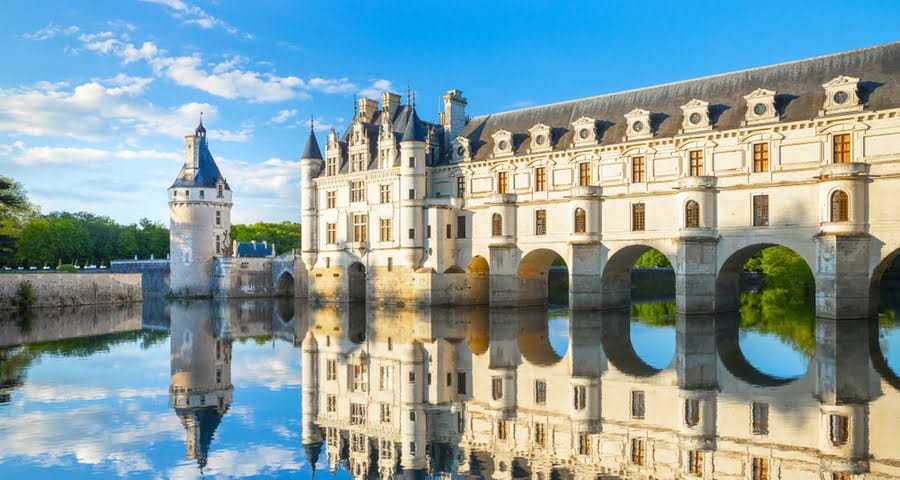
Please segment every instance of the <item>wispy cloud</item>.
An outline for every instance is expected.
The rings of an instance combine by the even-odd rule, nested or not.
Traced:
[[[271,123],[278,124],[286,123],[285,122],[298,114],[298,109],[285,109],[280,111],[268,121]]]
[[[391,81],[383,79],[373,80],[373,82],[371,85],[363,89],[359,92],[361,96],[366,97],[375,98],[379,98],[382,92],[393,91],[393,86]]]
[[[182,21],[186,24],[199,26],[204,29],[211,29],[220,28],[230,34],[247,39],[253,39],[253,35],[239,30],[222,19],[211,15],[201,8],[195,5],[190,5],[180,0],[140,0],[144,2],[162,5],[168,8],[171,16]]]
[[[46,165],[84,165],[93,164],[115,160],[179,160],[182,156],[177,152],[165,152],[154,150],[108,150],[93,148],[55,147],[44,146],[32,147],[25,147],[22,142],[15,142],[10,153],[15,164],[27,166]]]
[[[79,31],[79,27],[74,25],[68,26],[60,26],[50,22],[47,26],[31,33],[26,33],[22,35],[22,38],[29,40],[41,41],[50,39],[60,35],[69,35],[77,33]]]

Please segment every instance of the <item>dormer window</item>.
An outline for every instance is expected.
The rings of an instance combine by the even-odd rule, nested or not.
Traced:
[[[530,128],[529,132],[531,139],[531,146],[530,148],[532,152],[548,151],[553,149],[552,148],[551,127],[540,123]]]
[[[637,108],[624,115],[627,123],[625,141],[645,139],[652,138],[653,134],[650,121],[650,112]]]
[[[596,120],[592,118],[582,116],[577,120],[573,122],[572,126],[575,133],[573,142],[575,146],[595,145],[598,139],[597,137]]]
[[[775,98],[776,92],[760,88],[745,96],[744,96],[747,106],[747,110],[745,114],[745,125],[752,125],[779,120],[779,115],[775,106]]]
[[[863,110],[863,106],[858,95],[859,82],[859,78],[840,76],[822,85],[825,90],[825,101],[820,115],[826,115],[838,113],[844,113]]]
[[[512,136],[511,132],[501,129],[494,133],[492,136],[494,143],[494,156],[509,155],[513,153]]]
[[[711,125],[709,114],[709,103],[698,99],[694,99],[681,107],[683,114],[682,131],[688,133],[696,131],[709,129]]]
[[[470,159],[470,147],[469,140],[465,137],[459,136],[453,141],[452,148],[453,148],[452,155],[452,160],[456,162],[464,161]]]

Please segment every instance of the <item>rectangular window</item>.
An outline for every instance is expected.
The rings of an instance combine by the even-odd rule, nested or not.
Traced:
[[[408,192],[408,199],[410,200],[414,200],[416,196],[416,192],[415,189],[409,189]]]
[[[446,230],[445,235],[447,239],[453,238],[452,237],[452,225],[448,224],[446,224]]]
[[[409,442],[409,451],[410,455],[415,455],[416,453],[416,443],[414,442]]]
[[[752,433],[755,435],[768,435],[768,403],[754,402],[752,404]]]
[[[224,196],[224,188],[222,184],[218,184],[217,187],[217,198],[223,198]]]
[[[753,145],[753,172],[765,172],[769,170],[769,147],[768,143],[757,143]]]
[[[833,136],[833,163],[848,163],[851,161],[850,154],[850,133],[845,134],[838,134]]]
[[[586,186],[590,185],[591,181],[590,170],[590,163],[586,162],[581,162],[578,167],[579,173],[579,186]]]
[[[697,477],[703,477],[703,452],[699,450],[692,450],[688,452],[688,456],[687,473]]]
[[[538,423],[533,427],[535,427],[534,434],[534,440],[536,444],[540,446],[544,446],[546,442],[546,425],[542,423]]]
[[[587,433],[579,433],[579,454],[588,456],[591,455],[591,448],[590,435]]]
[[[644,465],[645,459],[645,443],[643,439],[632,439],[631,446],[631,463],[638,465]]]
[[[536,404],[541,405],[545,404],[547,395],[546,388],[546,384],[545,380],[536,380],[534,390],[534,400]]]
[[[507,437],[507,426],[505,420],[497,420],[496,427],[497,425],[497,438],[504,441]]]
[[[388,218],[379,218],[380,230],[380,242],[392,242],[392,219]]]
[[[535,235],[545,235],[547,230],[546,219],[546,210],[540,209],[535,211]]]
[[[632,183],[645,183],[645,162],[644,157],[634,157],[632,160]]]
[[[219,235],[216,235],[215,245],[216,251],[217,254],[221,253],[221,240]]]
[[[684,403],[684,419],[685,423],[688,427],[692,427],[696,425],[699,421],[699,399],[686,399]]]
[[[368,365],[366,364],[353,365],[353,391],[359,391],[364,392],[368,391]]]
[[[689,176],[699,176],[703,174],[703,154],[702,150],[690,150],[689,153]]]
[[[645,231],[645,207],[643,203],[636,203],[632,205],[632,231]]]
[[[752,480],[769,480],[769,463],[768,459],[754,457],[752,460]]]
[[[492,236],[502,236],[502,216],[495,212],[492,216]]]
[[[461,395],[465,395],[467,392],[467,383],[466,372],[457,372],[457,394]]]
[[[583,385],[577,385],[573,387],[573,406],[575,410],[583,410],[586,405],[586,387]]]
[[[458,433],[464,433],[465,431],[465,418],[462,412],[457,412],[457,429]]]
[[[415,239],[415,230],[414,228],[410,228],[409,230],[408,228],[408,239],[413,240]]]
[[[351,169],[355,172],[361,171],[363,170],[364,154],[356,154],[351,156],[353,168]]]
[[[546,190],[546,167],[536,167],[535,170],[535,178],[534,191],[541,192]]]
[[[365,404],[351,403],[351,416],[350,420],[351,425],[365,425],[367,413]]]
[[[367,215],[363,214],[353,214],[354,234],[354,242],[367,242]]]
[[[337,162],[335,157],[331,157],[326,160],[326,175],[331,176],[336,175],[337,171]]]
[[[361,181],[351,182],[351,201],[352,203],[365,201],[365,183]]]
[[[336,208],[336,192],[334,191],[326,191],[326,208]]]
[[[221,224],[221,212],[217,210],[215,213],[215,225],[220,226]]]
[[[200,199],[204,199],[205,197],[205,192],[204,190],[200,190],[199,193],[199,197]]]
[[[492,377],[492,397],[494,400],[498,400],[502,399],[503,395],[503,391],[502,378],[500,377]]]
[[[464,198],[466,189],[465,186],[465,176],[457,176],[456,179],[456,198]]]
[[[416,380],[416,375],[414,371],[410,371],[409,373],[408,371],[408,379],[409,383],[414,383]]]
[[[643,419],[645,415],[645,396],[643,391],[632,391],[631,400],[631,414],[632,418],[639,419]]]
[[[393,366],[380,366],[380,380],[379,382],[381,390],[391,390],[393,387]]]
[[[753,198],[753,226],[769,226],[769,206],[768,195],[755,195]]]
[[[335,413],[336,411],[336,396],[334,395],[328,395],[327,398],[327,406],[326,411],[329,413]]]
[[[502,171],[497,173],[497,193],[503,194],[507,193],[508,184],[507,181],[507,172]]]
[[[391,199],[391,184],[381,184],[380,187],[380,202],[383,204],[390,203]]]
[[[830,432],[830,440],[833,445],[838,446],[846,444],[848,439],[848,430],[849,422],[847,416],[830,414],[829,416]]]
[[[431,237],[431,225],[427,225],[426,228],[426,237],[430,239]]]
[[[381,407],[380,419],[381,423],[391,423],[391,406],[387,404],[382,404]]]
[[[330,381],[337,379],[337,366],[335,360],[326,360],[326,379]]]
[[[446,386],[452,386],[452,372],[447,372],[446,375]]]
[[[416,413],[414,410],[410,410],[409,413],[408,417],[410,422],[415,422],[416,420]]]
[[[457,216],[457,238],[466,238],[466,216]]]
[[[326,244],[336,244],[336,223],[326,223]]]
[[[408,158],[408,167],[413,168],[416,166],[416,160],[414,156]]]

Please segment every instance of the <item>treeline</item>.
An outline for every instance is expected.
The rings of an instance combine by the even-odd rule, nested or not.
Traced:
[[[13,266],[55,267],[61,264],[92,265],[108,265],[112,259],[142,258],[165,258],[169,251],[169,230],[159,223],[144,219],[137,223],[126,225],[118,224],[108,217],[94,215],[86,212],[54,212],[44,215],[34,215],[27,219],[17,239],[13,263],[1,262]]]
[[[301,225],[294,222],[284,221],[280,223],[269,223],[259,222],[251,225],[237,224],[231,225],[230,232],[230,238],[239,242],[248,242],[254,240],[258,242],[265,241],[271,245],[274,241],[275,247],[275,253],[280,254],[285,253],[295,248],[300,249]]]

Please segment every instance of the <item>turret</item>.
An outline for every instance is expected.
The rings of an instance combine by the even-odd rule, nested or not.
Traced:
[[[302,400],[301,404],[302,410],[301,415],[302,427],[301,440],[311,468],[315,471],[315,463],[318,459],[322,446],[323,438],[320,427],[315,423],[318,412],[319,393],[318,384],[319,377],[318,362],[318,345],[313,333],[309,331],[301,343],[302,353]]]
[[[418,268],[423,258],[424,228],[423,210],[426,186],[425,169],[426,165],[425,150],[425,129],[417,115],[414,103],[408,106],[407,122],[400,141],[400,193],[401,202],[400,217],[400,225],[401,265],[413,269]]]
[[[201,121],[194,134],[185,137],[185,162],[175,181],[168,191],[170,215],[170,289],[175,295],[190,296],[209,296],[212,291],[213,257],[230,255],[230,212],[232,205],[232,192],[209,151],[205,128]]]
[[[302,221],[301,240],[302,259],[307,269],[312,269],[317,259],[318,246],[317,235],[318,228],[317,203],[317,191],[315,183],[315,179],[322,169],[323,163],[322,155],[316,139],[313,122],[311,118],[309,136],[300,162],[302,187],[301,202],[301,217]]]

